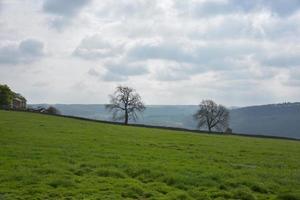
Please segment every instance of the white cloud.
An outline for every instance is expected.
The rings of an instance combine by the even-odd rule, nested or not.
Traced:
[[[0,45],[0,64],[13,64],[26,63],[30,63],[40,59],[44,54],[44,44],[41,42],[37,40],[33,39],[27,39],[15,44],[7,44],[1,47]]]
[[[58,0],[44,0],[43,9],[46,12],[62,16],[73,16],[77,14],[90,0],[62,0],[64,1]]]
[[[50,26],[57,29],[57,30],[61,30],[65,28],[66,26],[71,24],[73,19],[77,16],[80,12],[90,1],[91,0],[44,0],[43,5],[43,11],[46,13],[53,15],[53,16],[49,21]]]
[[[225,15],[233,13],[249,13],[257,10],[264,9],[270,10],[273,13],[282,17],[290,16],[296,12],[300,9],[300,2],[297,0],[275,0],[277,1],[269,0],[254,0],[250,1],[230,0],[212,0],[208,1],[208,0],[203,1],[191,0],[181,1],[179,0],[175,0],[175,8],[177,9],[181,16],[198,17],[213,17],[217,15]]]
[[[120,40],[118,41],[110,41],[110,38],[106,38],[106,39],[100,35],[93,35],[82,39],[82,40],[73,53],[74,56],[77,56],[86,59],[96,60],[108,57],[118,57],[119,54],[122,53],[124,46]]]
[[[130,0],[105,0],[101,1],[91,0],[70,0],[18,1],[2,0],[0,15],[0,78],[15,89],[27,96],[30,102],[69,103],[107,103],[107,95],[120,83],[135,87],[142,95],[147,103],[166,104],[195,104],[204,98],[212,98],[221,103],[232,105],[258,104],[285,101],[297,101],[300,97],[299,71],[300,43],[300,13],[298,0],[256,0],[250,1],[228,0],[166,0],[162,1]],[[40,38],[31,40],[25,38]],[[12,64],[19,67],[11,67]]]

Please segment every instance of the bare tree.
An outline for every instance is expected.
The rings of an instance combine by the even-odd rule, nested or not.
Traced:
[[[218,131],[225,131],[228,127],[229,116],[229,112],[226,107],[225,107],[221,105],[217,105],[214,101],[210,100],[203,100],[199,106],[199,110],[194,114],[194,118],[198,121],[198,126],[199,128],[204,127],[208,128],[209,132],[211,132],[213,128],[214,129]]]
[[[137,120],[138,116],[138,113],[144,112],[145,108],[145,107],[143,103],[139,94],[135,92],[136,91],[132,88],[124,86],[118,86],[115,91],[113,95],[110,95],[110,104],[106,105],[106,109],[113,114],[113,120],[124,120],[124,124],[128,124],[129,119],[136,120]]]

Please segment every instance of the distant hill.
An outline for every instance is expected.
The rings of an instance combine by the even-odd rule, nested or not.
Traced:
[[[252,134],[260,134],[276,136],[280,136],[296,138],[300,138],[300,103],[286,103],[282,104],[276,104],[256,106],[247,107],[235,109],[231,110],[231,126],[235,132],[247,133]]]
[[[230,113],[231,117],[230,122],[230,126],[234,132],[249,134],[259,134],[285,137],[300,138],[300,103],[286,103],[282,104],[275,104],[235,108],[231,108]],[[192,116],[196,111],[198,106],[194,105],[149,105],[143,115],[136,123],[154,125],[178,127],[190,129],[196,129],[197,124],[194,120]],[[104,105],[96,104],[85,105],[83,104],[72,104],[68,105],[64,104],[56,104],[55,107],[59,109],[64,115],[70,115],[103,120],[111,120],[111,116],[105,109]],[[47,106],[45,103],[31,106]]]

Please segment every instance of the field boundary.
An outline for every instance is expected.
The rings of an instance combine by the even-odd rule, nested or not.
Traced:
[[[56,114],[43,113],[30,111],[20,110],[9,110],[5,109],[5,111],[20,112],[38,114],[52,116],[60,117],[65,118],[74,119],[93,122],[108,124],[121,126],[134,127],[149,128],[169,130],[184,132],[188,132],[195,133],[210,135],[231,136],[237,136],[248,137],[257,138],[276,139],[280,139],[296,141],[300,141],[300,139],[287,137],[275,136],[253,134],[233,133],[228,133],[212,131],[212,132],[205,131],[193,129],[189,129],[176,127],[160,126],[155,125],[139,124],[128,124],[126,125],[120,122],[101,120],[86,118],[77,116]]]

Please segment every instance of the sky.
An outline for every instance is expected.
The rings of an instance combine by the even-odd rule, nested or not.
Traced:
[[[239,106],[300,101],[300,0],[139,0],[0,0],[0,84],[7,84],[15,91],[25,96],[29,103],[75,103],[88,104],[109,102],[109,96],[119,84],[135,88],[146,104],[198,104],[203,99],[212,99],[218,103],[230,106]]]

